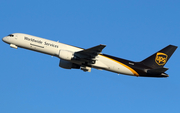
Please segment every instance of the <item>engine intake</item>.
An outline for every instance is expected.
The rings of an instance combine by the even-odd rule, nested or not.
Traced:
[[[62,50],[60,50],[59,53],[59,58],[65,60],[70,60],[74,57],[74,53],[70,51]]]

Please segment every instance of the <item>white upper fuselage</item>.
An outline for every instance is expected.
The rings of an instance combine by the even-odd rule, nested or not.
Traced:
[[[19,47],[35,51],[43,53],[54,56],[58,57],[61,50],[63,50],[70,51],[74,53],[75,52],[81,51],[84,49],[73,46],[50,40],[38,37],[26,34],[18,33],[14,33],[14,34],[7,36],[3,38],[3,41],[9,44],[10,44],[10,46],[14,48]],[[102,69],[110,71],[117,73],[129,75],[136,75],[138,76],[132,69],[125,65],[110,58],[104,56],[100,54],[94,59],[96,60],[95,64],[91,64],[91,66],[98,69]],[[70,61],[71,62],[75,63],[76,62]]]

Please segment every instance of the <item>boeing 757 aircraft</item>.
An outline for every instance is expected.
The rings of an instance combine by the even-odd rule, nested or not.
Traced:
[[[169,45],[161,50],[157,52],[145,59],[139,62],[135,62],[116,57],[109,55],[101,53],[101,52],[106,45],[98,45],[94,47],[86,49],[81,48],[65,44],[34,36],[26,34],[19,33],[15,33],[7,36],[2,39],[5,43],[10,44],[10,47],[17,49],[18,47],[27,49],[58,57],[60,60],[59,66],[66,69],[81,69],[81,70],[90,72],[92,67],[101,70],[105,70],[121,74],[136,76],[149,77],[167,77],[170,76],[164,72],[168,70],[169,69],[164,67],[164,66],[177,48],[177,46],[171,45]]]

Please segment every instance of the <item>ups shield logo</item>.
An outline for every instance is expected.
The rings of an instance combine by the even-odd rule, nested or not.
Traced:
[[[166,63],[167,59],[168,56],[166,54],[158,52],[156,55],[155,62],[159,65],[164,65]]]

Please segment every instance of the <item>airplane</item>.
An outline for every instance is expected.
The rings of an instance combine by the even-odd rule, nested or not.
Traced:
[[[121,74],[134,76],[141,77],[168,77],[170,76],[164,72],[168,70],[169,69],[164,67],[164,66],[177,48],[177,46],[171,45],[169,45],[166,47],[157,52],[143,60],[139,62],[135,62],[128,60],[101,53],[103,51],[102,50],[107,46],[102,44],[86,49],[81,48],[66,44],[34,36],[26,34],[20,33],[14,33],[9,35],[2,38],[2,39],[5,43],[10,44],[10,47],[13,48],[17,49],[18,47],[38,52],[58,57],[60,59],[59,66],[60,67],[66,69],[80,69],[86,72],[91,72],[91,68],[94,68],[100,70],[105,70],[117,73],[117,74]]]

